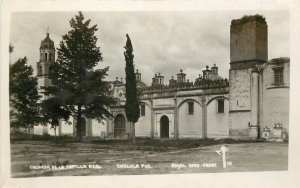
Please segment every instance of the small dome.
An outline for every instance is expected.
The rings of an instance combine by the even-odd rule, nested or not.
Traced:
[[[223,78],[221,76],[217,75],[211,75],[211,78],[209,79],[214,80],[222,80]]]
[[[143,88],[148,86],[143,82],[138,81],[137,84],[137,88]]]
[[[55,49],[54,44],[54,42],[50,39],[49,34],[48,32],[47,35],[45,39],[41,41],[41,43],[40,50],[45,49]]]

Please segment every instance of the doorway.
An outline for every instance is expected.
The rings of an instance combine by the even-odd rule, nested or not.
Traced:
[[[160,137],[163,138],[169,138],[169,118],[166,116],[162,116],[160,120]]]
[[[115,118],[114,123],[114,138],[123,138],[125,135],[125,127],[126,129],[125,122],[125,118],[122,114],[118,114]]]
[[[80,130],[81,132],[81,136],[85,137],[86,135],[87,137],[86,132],[86,119],[83,117],[81,117],[81,126]]]

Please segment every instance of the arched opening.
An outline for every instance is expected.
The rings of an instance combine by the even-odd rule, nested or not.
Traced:
[[[160,137],[163,138],[169,138],[169,120],[167,116],[162,116],[160,120]]]
[[[41,64],[38,68],[38,75],[43,75],[42,68]]]
[[[125,136],[125,129],[126,127],[125,128],[126,121],[125,123],[125,118],[122,114],[118,114],[115,118],[114,123],[114,138],[121,138]]]

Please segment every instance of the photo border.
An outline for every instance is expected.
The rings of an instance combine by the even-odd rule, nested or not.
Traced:
[[[58,1],[42,0],[27,0],[25,1],[17,0],[2,1],[1,8],[1,46],[0,93],[1,117],[0,140],[0,163],[0,185],[4,187],[28,187],[32,188],[49,187],[69,187],[71,184],[73,188],[82,187],[131,187],[165,187],[169,186],[176,187],[256,187],[297,187],[300,182],[300,173],[299,146],[300,142],[297,138],[300,131],[298,110],[300,103],[299,93],[300,89],[300,75],[298,70],[300,70],[300,50],[299,46],[300,42],[299,36],[300,32],[300,4],[296,1],[268,1],[264,0],[258,1],[244,1],[240,0],[234,1],[217,0],[209,1],[181,1],[163,0],[159,1],[151,0],[146,1],[142,0],[130,1],[126,0],[120,1],[104,1],[62,0]],[[144,175],[135,175],[91,176],[87,177],[79,176],[24,178],[10,178],[10,159],[9,120],[8,79],[9,51],[8,53],[9,40],[10,16],[11,12],[28,11],[76,11],[80,10],[85,11],[178,11],[229,10],[227,11],[243,10],[281,10],[286,8],[290,13],[290,20],[291,24],[290,33],[290,60],[291,65],[290,74],[290,123],[289,130],[290,134],[289,147],[289,170],[277,172],[236,172],[216,173],[182,174]]]

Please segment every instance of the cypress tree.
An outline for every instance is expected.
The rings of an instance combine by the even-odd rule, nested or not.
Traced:
[[[134,67],[133,60],[134,57],[132,44],[128,34],[126,34],[126,38],[127,38],[124,55],[125,57],[126,65],[125,69],[126,75],[126,97],[125,110],[127,119],[130,123],[131,131],[131,136],[133,140],[134,145],[135,143],[135,129],[134,125],[138,120],[140,116],[140,112],[138,98],[137,94],[136,79],[134,71]]]

